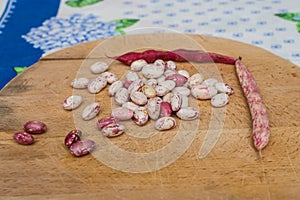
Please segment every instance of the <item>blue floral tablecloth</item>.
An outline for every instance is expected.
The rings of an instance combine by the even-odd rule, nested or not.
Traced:
[[[231,39],[258,46],[286,59],[300,67],[300,4],[298,0],[176,0],[172,1],[156,0],[147,0],[143,1],[135,0],[45,0],[0,0],[0,7],[0,89],[19,73],[20,73],[39,60],[42,56],[60,49],[84,42],[111,37],[116,35],[163,32],[175,32],[191,34],[200,34]]]

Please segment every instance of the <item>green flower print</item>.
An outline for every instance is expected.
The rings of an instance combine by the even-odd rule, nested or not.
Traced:
[[[95,4],[96,3],[103,1],[104,0],[67,0],[66,3],[68,6],[73,7],[82,7]]]
[[[12,68],[14,69],[14,71],[18,74],[22,73],[24,71],[29,67],[25,66],[21,67],[23,66],[16,66]]]
[[[298,13],[279,13],[274,15],[277,16],[281,18],[289,21],[296,22],[296,27],[298,32],[300,33],[300,12],[296,12]]]

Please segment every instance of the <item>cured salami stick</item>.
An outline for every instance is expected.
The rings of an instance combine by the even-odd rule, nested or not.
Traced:
[[[248,104],[252,118],[253,130],[253,139],[255,147],[258,151],[261,158],[261,151],[268,143],[270,135],[270,131],[269,122],[267,114],[266,108],[263,102],[258,88],[252,75],[245,65],[242,63],[240,57],[235,63],[236,72],[238,77],[245,96],[246,96]]]

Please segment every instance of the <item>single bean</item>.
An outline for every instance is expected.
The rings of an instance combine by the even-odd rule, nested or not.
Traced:
[[[211,105],[214,107],[218,107],[217,108],[225,106],[229,101],[229,96],[225,93],[219,93],[212,97],[211,101]]]
[[[167,61],[166,65],[166,69],[171,70],[176,70],[176,66],[177,67],[175,62],[170,60],[168,61]]]
[[[78,95],[73,95],[68,97],[64,100],[63,104],[63,108],[66,110],[73,110],[80,106],[82,102],[82,97]]]
[[[119,89],[123,87],[123,82],[120,80],[118,80],[116,81],[109,86],[108,92],[110,96],[114,96]]]
[[[191,90],[192,97],[193,96],[197,99],[203,100],[206,99],[210,99],[217,94],[217,91],[215,87],[203,85],[198,85],[194,86]]]
[[[132,72],[131,70],[127,72],[126,75],[126,80],[128,81],[132,81],[132,82],[137,80],[140,79],[137,73],[133,71]]]
[[[127,102],[123,103],[122,106],[123,107],[131,110],[132,111],[133,111],[139,107],[140,106],[130,101]]]
[[[190,76],[189,72],[186,70],[178,70],[178,72],[177,73],[182,75],[186,77],[187,78],[191,77]]]
[[[176,125],[176,120],[172,117],[167,116],[165,117],[159,118],[155,123],[155,129],[159,130],[160,131],[168,130],[174,128]]]
[[[100,104],[96,102],[93,103],[86,106],[82,113],[82,119],[84,120],[88,120],[92,119],[97,116],[97,115],[100,111]]]
[[[129,93],[127,89],[125,88],[120,88],[116,93],[114,97],[115,102],[119,105],[121,105],[128,101],[129,101]]]
[[[164,117],[171,116],[173,111],[172,112],[171,104],[167,102],[161,102],[160,107],[160,112],[159,116],[162,117]]]
[[[157,85],[155,88],[156,94],[157,96],[161,96],[160,97],[165,95],[169,92],[171,91],[167,88],[161,85]]]
[[[166,80],[173,80],[176,84],[176,86],[181,86],[185,84],[187,82],[188,78],[186,78],[186,77],[182,75],[177,73],[178,74],[174,74],[166,77]]]
[[[141,59],[140,60],[136,60],[132,62],[130,66],[132,71],[141,71],[141,70],[147,63],[145,60]]]
[[[47,128],[46,124],[42,122],[38,121],[29,121],[25,123],[23,127],[25,132],[32,134],[40,134],[46,132]]]
[[[209,79],[205,79],[202,83],[202,84],[210,87],[210,86],[214,87],[217,82],[218,84],[218,80],[214,78],[207,78]]]
[[[146,104],[147,102],[147,97],[144,93],[139,91],[134,91],[136,92],[133,92],[130,94],[130,98],[132,101],[133,102],[136,104],[141,106]]]
[[[70,85],[74,88],[77,89],[83,89],[87,88],[87,87],[89,83],[89,79],[82,77],[81,78],[77,78],[73,80],[72,81]]]
[[[147,98],[152,98],[156,96],[156,91],[153,87],[148,85],[144,85],[142,88],[142,92],[144,93]]]
[[[181,86],[179,87],[175,87],[172,91],[172,93],[177,94],[188,96],[189,96],[191,92],[190,89],[186,88],[188,87]]]
[[[105,117],[98,120],[97,122],[97,126],[99,130],[103,130],[101,129],[104,128],[106,125],[111,124],[115,124],[119,121],[117,119],[112,116],[108,116],[110,117]]]
[[[122,121],[131,119],[133,116],[133,111],[127,108],[123,107],[117,107],[119,108],[114,108],[111,113],[111,116],[118,120]]]
[[[109,65],[107,63],[103,62],[97,62],[93,64],[90,66],[90,68],[91,72],[97,74],[99,74],[105,72],[109,67]]]
[[[28,145],[33,144],[34,140],[34,137],[30,134],[26,132],[17,132],[15,133],[14,133],[13,137],[16,142],[23,145]]]
[[[233,94],[234,93],[234,89],[229,85],[222,82],[219,82],[215,84],[215,87],[219,93],[225,93],[229,95]]]
[[[155,120],[157,120],[159,118],[161,106],[162,101],[161,98],[157,97],[153,97],[155,98],[150,98],[147,103],[146,105],[148,116],[149,114],[150,119]]]
[[[177,94],[173,94],[173,96],[171,98],[171,104],[170,102],[172,110],[173,111],[178,111],[181,107],[182,102],[181,95]]]
[[[78,141],[74,143],[70,146],[70,150],[71,154],[75,155],[73,156],[79,157],[89,154],[94,149],[96,145],[94,141],[90,140],[80,140],[82,141]]]
[[[115,137],[120,135],[124,133],[125,130],[125,126],[124,126],[120,124],[114,123],[110,123],[112,124],[109,124],[103,127],[101,131],[104,136],[109,137]]]
[[[76,130],[71,130],[66,136],[64,142],[64,143],[66,147],[70,148],[70,146],[81,139],[80,136],[81,138],[82,132],[80,130],[74,129]]]
[[[176,112],[176,116],[183,120],[194,120],[198,118],[199,118],[200,114],[198,109],[193,107],[184,107],[186,108],[182,108]]]
[[[175,88],[176,84],[173,80],[166,80],[158,83],[158,86],[162,86],[168,89],[168,91],[170,91]]]
[[[134,111],[133,118],[132,118],[135,123],[140,126],[145,125],[147,122],[149,118],[149,116],[146,108],[144,107],[140,107],[138,108]]]
[[[193,75],[189,77],[188,82],[188,87],[191,88],[196,87],[194,86],[200,85],[203,81],[204,80],[203,76],[199,73],[197,73],[193,74]]]
[[[148,64],[144,66],[143,67],[141,71],[142,75],[147,78],[149,79],[150,78],[157,78],[161,76],[164,72],[164,66],[160,65],[150,64]]]
[[[107,84],[107,81],[105,77],[101,75],[100,75],[97,77],[88,84],[88,91],[93,94],[99,93],[102,89],[104,89]]]

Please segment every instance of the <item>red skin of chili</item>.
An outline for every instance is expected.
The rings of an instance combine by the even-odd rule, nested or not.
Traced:
[[[148,63],[152,63],[156,60],[160,59],[165,60],[171,60],[177,62],[185,62],[187,61],[204,63],[207,62],[211,62],[227,64],[232,64],[232,66],[235,62],[235,58],[227,56],[220,54],[209,52],[205,52],[201,50],[196,50],[176,49],[178,50],[170,51],[169,51],[147,50],[143,52],[129,52],[119,56],[111,57],[110,58],[117,60],[121,62],[126,65],[130,66],[132,62],[142,59],[146,61]]]
[[[237,75],[239,79],[242,88],[245,96],[246,96],[248,104],[252,118],[253,132],[252,134],[255,148],[258,150],[261,156],[261,150],[268,144],[270,136],[270,132],[269,121],[266,108],[264,104],[260,95],[259,89],[252,75],[246,66],[242,63],[240,58],[236,60],[235,64]]]

